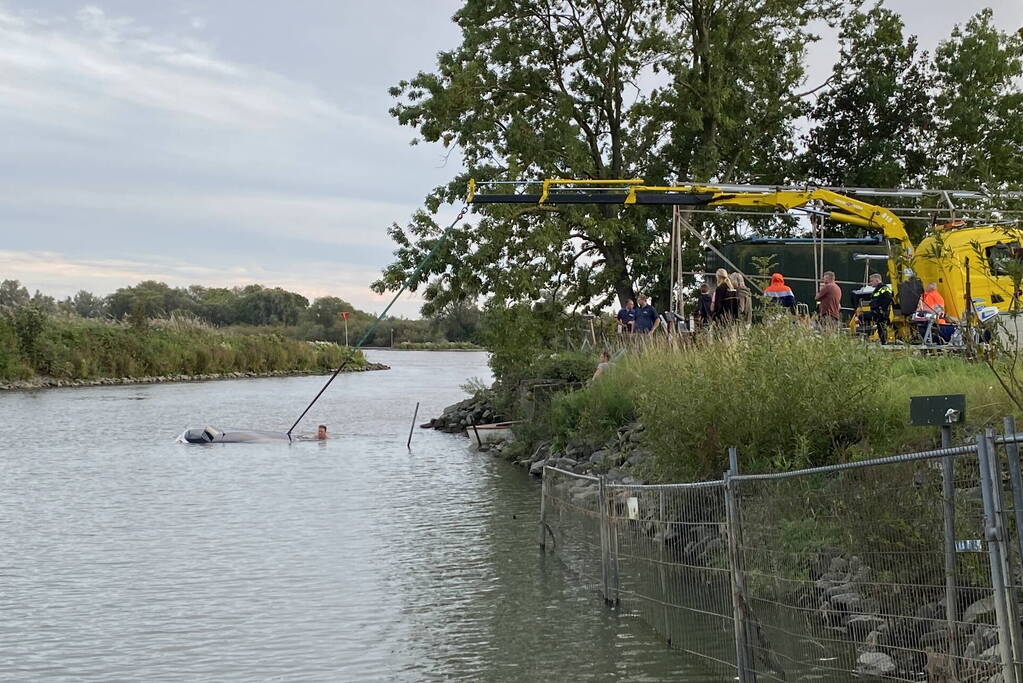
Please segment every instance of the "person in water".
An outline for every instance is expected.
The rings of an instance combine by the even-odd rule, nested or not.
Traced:
[[[318,430],[316,438],[318,440],[324,440],[328,439],[327,426],[323,424],[318,425]]]

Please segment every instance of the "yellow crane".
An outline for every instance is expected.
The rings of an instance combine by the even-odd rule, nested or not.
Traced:
[[[553,205],[563,204],[654,205],[761,208],[777,212],[799,210],[881,233],[889,244],[888,274],[898,297],[903,283],[917,277],[924,283],[935,282],[945,301],[948,314],[959,319],[967,312],[966,283],[969,275],[971,295],[977,306],[994,306],[1003,312],[1010,310],[1014,296],[1013,282],[1003,266],[1006,259],[1023,257],[1023,247],[1010,231],[994,226],[958,227],[935,231],[914,247],[903,222],[893,211],[828,189],[809,187],[802,189],[760,187],[748,188],[696,184],[672,186],[646,185],[641,178],[618,180],[549,179],[532,182],[501,181],[480,183],[470,179],[467,200],[474,204],[503,203]]]

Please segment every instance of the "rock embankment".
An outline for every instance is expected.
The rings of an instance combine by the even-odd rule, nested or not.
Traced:
[[[518,465],[528,470],[531,475],[540,477],[547,465],[578,474],[604,475],[609,483],[619,483],[627,485],[648,484],[649,471],[653,463],[652,453],[643,447],[642,437],[645,427],[640,423],[632,423],[618,429],[614,438],[603,444],[593,444],[582,440],[571,442],[562,449],[556,449],[549,443],[541,443],[530,456],[513,461]],[[499,453],[506,447],[502,443],[491,448]]]
[[[499,414],[488,398],[484,396],[475,396],[447,407],[440,416],[420,425],[421,428],[438,430],[450,433],[465,433],[472,424],[479,425],[502,421]]]
[[[318,371],[284,371],[216,373],[192,375],[176,374],[155,376],[108,378],[75,379],[40,377],[0,384],[0,391],[33,390],[33,389],[147,384],[178,382],[193,382],[236,379],[330,374]],[[347,368],[343,372],[359,372],[391,369],[387,365],[379,363],[367,363],[363,366]]]

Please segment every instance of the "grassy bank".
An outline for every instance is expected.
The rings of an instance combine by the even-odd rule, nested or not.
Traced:
[[[577,441],[599,444],[614,438],[617,428],[635,421],[645,424],[644,445],[655,455],[652,477],[664,481],[684,481],[720,476],[728,446],[738,447],[744,472],[778,471],[886,455],[936,446],[936,429],[909,426],[909,398],[916,395],[966,393],[968,423],[957,436],[964,439],[984,426],[1000,426],[1000,418],[1015,411],[987,366],[953,357],[927,357],[862,345],[839,336],[822,337],[786,326],[758,327],[738,337],[697,346],[671,347],[657,345],[631,351],[613,364],[611,372],[579,390],[556,395],[545,410],[535,412],[526,440],[547,439],[562,445]]]
[[[143,326],[70,317],[47,316],[26,308],[13,314],[0,316],[0,380],[17,380],[43,376],[72,380],[169,375],[192,375],[240,372],[251,373],[325,371],[340,365],[345,350],[335,344],[304,342],[273,334],[242,334],[222,332],[192,322],[180,321],[152,321]],[[352,367],[364,366],[365,361],[360,352]]]
[[[470,342],[453,342],[444,341],[440,342],[402,342],[390,348],[401,350],[482,350],[484,348]]]

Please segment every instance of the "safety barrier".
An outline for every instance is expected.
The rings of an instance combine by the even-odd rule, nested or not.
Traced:
[[[992,681],[1023,683],[1023,652],[1019,602],[1023,595],[1023,480],[1015,425],[1007,418],[1005,437],[988,430],[971,445],[791,472],[743,475],[738,472],[736,451],[730,451],[730,469],[721,480],[685,484],[630,486],[548,467],[544,469],[540,542],[603,596],[608,604],[636,613],[675,647],[698,658],[720,676],[749,681],[880,679],[902,681]]]

